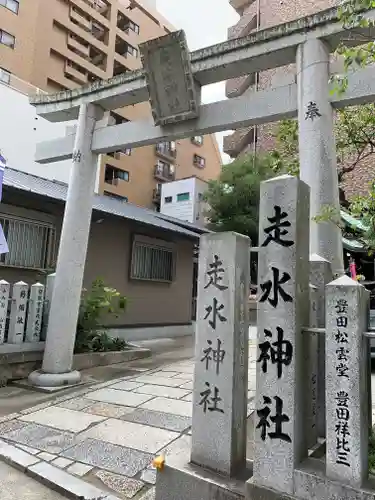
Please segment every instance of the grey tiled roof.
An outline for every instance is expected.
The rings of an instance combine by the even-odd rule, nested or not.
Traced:
[[[122,202],[107,196],[95,195],[93,205],[94,210],[160,228],[166,230],[182,234],[188,237],[197,239],[200,235],[206,231],[192,224],[182,221],[127,203]],[[4,187],[8,187],[65,202],[67,195],[68,185],[57,181],[53,181],[20,171],[7,167],[5,171],[4,179],[3,183]]]

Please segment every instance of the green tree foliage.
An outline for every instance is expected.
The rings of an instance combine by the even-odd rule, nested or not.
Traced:
[[[375,26],[375,21],[366,15],[366,11],[375,8],[375,0],[350,0],[342,3],[339,9],[339,17],[343,23],[345,30],[345,35],[337,50],[337,54],[344,57],[344,67],[345,73],[342,75],[334,75],[332,79],[335,83],[335,90],[342,92],[346,91],[348,80],[348,72],[366,66],[375,62],[375,46],[373,42],[373,30]]]
[[[250,154],[241,157],[229,164],[223,166],[222,172],[218,180],[211,181],[205,196],[210,208],[206,214],[209,220],[209,228],[216,231],[234,231],[249,236],[255,246],[258,240],[258,219],[260,188],[260,182],[276,175],[281,169],[281,164],[276,164],[272,156],[268,154],[255,156]]]
[[[375,182],[373,182],[370,190],[367,196],[359,196],[354,199],[351,204],[351,212],[353,216],[360,218],[364,225],[368,228],[367,230],[361,239],[363,243],[368,250],[371,255],[375,252]]]

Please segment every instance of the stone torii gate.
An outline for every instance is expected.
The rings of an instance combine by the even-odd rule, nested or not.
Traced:
[[[38,144],[36,152],[36,162],[47,163],[72,158],[73,162],[60,244],[42,371],[31,374],[30,383],[42,386],[59,386],[78,382],[81,374],[72,371],[72,359],[91,217],[98,155],[126,148],[135,148],[163,141],[257,125],[298,116],[300,148],[300,176],[311,188],[311,217],[319,214],[324,204],[339,208],[336,156],[333,126],[333,109],[375,101],[375,68],[366,68],[350,75],[348,88],[344,95],[329,95],[330,55],[338,46],[345,32],[336,7],[319,13],[190,53],[182,31],[145,43],[140,47],[143,58],[144,70],[123,74],[106,81],[99,81],[88,86],[51,95],[40,95],[31,99],[37,113],[52,122],[78,120],[76,130],[63,138]],[[297,78],[295,83],[207,105],[201,105],[200,90],[205,85],[287,65],[297,64]],[[341,231],[333,224],[311,222],[310,253],[319,255],[330,261],[335,273],[340,274],[343,270]],[[110,110],[150,100],[154,121],[137,121],[106,127],[105,114]],[[360,44],[363,38],[359,37],[352,44]],[[375,11],[369,11],[369,17],[375,18]],[[361,34],[370,35],[367,28]]]

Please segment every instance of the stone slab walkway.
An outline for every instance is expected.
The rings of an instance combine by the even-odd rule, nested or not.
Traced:
[[[0,419],[0,454],[12,463],[22,462],[27,472],[62,491],[67,491],[74,496],[76,490],[90,498],[102,491],[108,500],[116,498],[140,500],[153,500],[156,471],[152,466],[152,459],[163,452],[168,460],[168,455],[183,454],[188,458],[190,454],[193,376],[193,359],[170,364],[154,370],[138,369],[135,376],[119,378],[84,389]],[[248,416],[252,413],[255,393],[256,351],[255,342],[251,340],[249,346]]]

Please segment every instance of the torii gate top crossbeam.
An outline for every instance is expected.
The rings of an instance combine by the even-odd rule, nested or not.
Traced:
[[[338,6],[321,12],[251,34],[245,37],[231,40],[195,51],[191,53],[192,70],[194,77],[202,86],[233,78],[290,64],[295,62],[296,48],[310,38],[321,38],[327,43],[331,51],[335,50],[341,41],[345,30],[339,18]],[[94,103],[106,110],[116,109],[141,102],[147,101],[149,97],[143,69],[128,73],[103,81],[98,81],[86,86],[49,95],[39,95],[30,99],[38,114],[53,122],[77,119],[80,105],[84,103]],[[360,45],[364,39],[359,36],[349,42],[353,45]],[[365,16],[375,19],[375,10],[370,10]],[[369,37],[369,28],[362,32]]]

